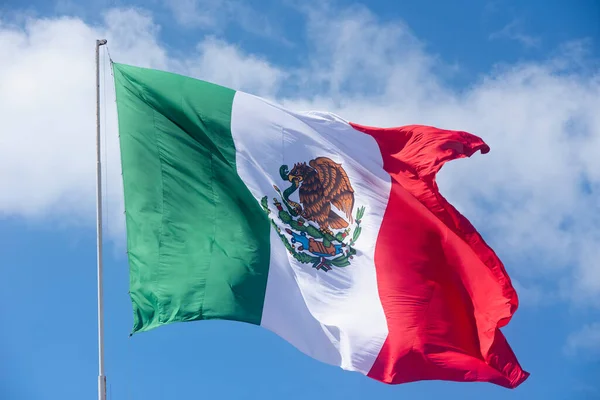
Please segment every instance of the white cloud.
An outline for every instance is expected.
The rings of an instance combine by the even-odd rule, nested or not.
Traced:
[[[500,39],[506,39],[515,40],[521,43],[524,47],[529,48],[538,47],[541,42],[540,38],[524,33],[522,26],[522,21],[515,19],[506,25],[498,31],[492,33],[489,37],[491,40]]]
[[[586,356],[591,356],[600,354],[600,323],[593,323],[586,325],[580,330],[569,335],[564,350],[568,355],[575,355],[582,354]]]
[[[530,307],[537,307],[550,305],[555,304],[556,300],[556,296],[551,293],[546,292],[543,286],[539,284],[532,284],[528,286],[522,285],[519,280],[513,278],[512,282],[514,287],[518,294],[520,303],[525,304]]]
[[[198,56],[186,60],[184,67],[185,73],[219,84],[246,91],[261,96],[269,96],[277,91],[286,75],[283,71],[271,65],[265,60],[253,55],[248,55],[236,47],[230,44],[212,37],[208,37],[197,46]]]
[[[309,48],[306,64],[286,70],[258,56],[250,55],[233,45],[211,37],[201,40],[195,52],[182,58],[171,56],[159,42],[160,28],[154,24],[151,16],[139,10],[111,10],[100,25],[92,26],[78,19],[32,19],[16,25],[0,24],[0,215],[73,217],[93,220],[94,184],[94,117],[93,44],[96,38],[107,37],[112,55],[116,61],[180,72],[275,99],[292,108],[330,110],[358,123],[386,126],[418,123],[468,131],[483,137],[493,149],[489,154],[448,164],[439,176],[442,192],[477,225],[506,263],[509,271],[529,293],[523,297],[541,303],[540,296],[561,294],[574,302],[600,305],[600,205],[597,200],[600,190],[600,114],[600,75],[586,69],[585,44],[570,44],[546,61],[500,66],[460,92],[443,81],[447,66],[430,53],[402,22],[382,23],[362,7],[333,13],[325,7],[307,11]],[[109,212],[114,230],[122,230],[122,208],[118,149],[112,80],[108,80],[107,115]]]
[[[220,0],[178,0],[166,2],[166,5],[170,8],[178,22],[186,26],[214,27],[218,22],[214,17],[219,14]]]
[[[81,83],[88,81],[93,85],[85,71],[93,71],[93,65],[78,50],[91,47],[93,33],[81,20],[63,19],[56,21],[37,20],[28,22],[22,31],[3,25],[0,29],[0,119],[2,123],[0,138],[0,210],[5,214],[35,215],[39,213],[49,212],[52,206],[61,205],[68,208],[93,194],[93,186],[86,182],[90,169],[85,167],[89,160],[93,169],[93,149],[85,145],[93,133],[93,129],[82,129],[88,121],[94,121],[94,108],[76,106],[94,93]]]
[[[167,8],[171,10],[176,21],[183,26],[190,28],[210,29],[213,31],[222,32],[231,24],[236,25],[245,31],[255,35],[272,39],[289,45],[278,26],[274,24],[266,15],[258,11],[247,4],[239,0],[166,0],[164,2]]]

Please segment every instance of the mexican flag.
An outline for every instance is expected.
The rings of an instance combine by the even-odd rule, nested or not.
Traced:
[[[471,224],[439,194],[434,176],[446,161],[489,151],[489,147],[478,137],[468,133],[418,125],[389,128],[368,127],[348,122],[334,114],[323,112],[297,112],[252,95],[180,75],[115,63],[113,67],[116,90],[125,202],[131,297],[134,311],[134,332],[146,331],[168,323],[213,319],[233,320],[259,325],[277,334],[312,358],[392,384],[423,380],[482,381],[513,388],[528,378],[499,328],[507,324],[518,306],[517,295],[501,262]]]

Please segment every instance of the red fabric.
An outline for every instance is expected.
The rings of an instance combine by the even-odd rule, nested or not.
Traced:
[[[375,249],[375,260],[379,291],[389,330],[388,338],[368,375],[374,379],[393,384],[424,380],[477,381],[491,382],[509,388],[515,388],[529,376],[521,367],[499,328],[507,324],[518,307],[518,299],[502,263],[468,220],[440,195],[435,179],[436,174],[445,162],[458,158],[469,157],[478,150],[485,154],[490,149],[480,138],[465,132],[445,130],[417,125],[384,129],[351,124],[354,128],[372,136],[377,142],[383,156],[384,168],[392,178],[391,193]]]

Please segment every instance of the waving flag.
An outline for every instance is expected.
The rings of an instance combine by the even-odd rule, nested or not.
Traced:
[[[490,150],[477,135],[417,125],[383,129],[350,123],[333,114],[321,112],[295,112],[255,96],[179,75],[114,63],[120,137],[130,271],[130,290],[134,311],[134,333],[174,322],[213,319],[233,320],[259,325],[276,333],[310,357],[390,384],[435,379],[458,381],[486,381],[513,389],[527,378],[499,328],[507,324],[518,306],[517,296],[502,263],[469,222],[440,195],[434,177],[446,161]]]

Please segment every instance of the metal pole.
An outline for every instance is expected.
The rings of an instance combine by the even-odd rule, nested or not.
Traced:
[[[95,54],[96,60],[96,122],[97,126],[96,137],[96,172],[97,214],[97,262],[98,316],[98,340],[99,362],[98,391],[98,400],[106,400],[106,378],[104,374],[104,333],[103,304],[102,245],[102,198],[101,175],[101,144],[100,121],[100,84],[99,61],[99,48],[107,43],[106,39],[96,40],[96,50]]]

